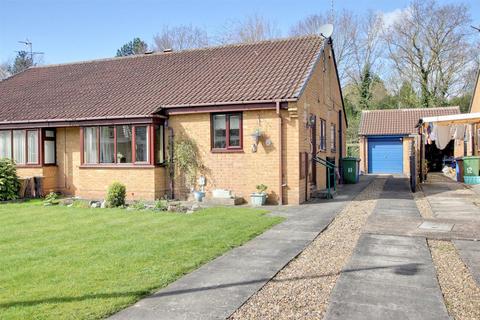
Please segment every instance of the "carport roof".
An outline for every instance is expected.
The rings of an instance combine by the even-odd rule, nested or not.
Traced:
[[[412,134],[417,132],[416,126],[421,118],[427,117],[442,116],[460,114],[460,109],[457,105],[453,107],[421,108],[405,109],[373,110],[362,111],[359,129],[359,135],[405,135]]]

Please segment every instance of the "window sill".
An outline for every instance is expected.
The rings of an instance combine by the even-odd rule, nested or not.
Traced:
[[[211,149],[211,153],[244,153],[244,150],[242,149]]]
[[[91,169],[95,168],[100,169],[98,168],[109,169],[142,169],[155,168],[158,166],[163,166],[161,165],[141,164],[83,164],[79,166],[82,169]]]
[[[17,163],[16,168],[39,168],[43,167],[42,164],[18,164]]]

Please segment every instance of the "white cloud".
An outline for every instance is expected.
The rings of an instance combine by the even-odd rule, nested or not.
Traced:
[[[395,23],[401,20],[405,13],[406,15],[410,11],[410,7],[406,7],[404,8],[398,8],[388,12],[382,12],[382,17],[384,25],[385,28],[389,28],[391,26]]]

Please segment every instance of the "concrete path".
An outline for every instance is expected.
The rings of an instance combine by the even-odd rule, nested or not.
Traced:
[[[276,207],[274,214],[286,217],[286,221],[276,226],[242,246],[234,249],[175,282],[151,296],[141,300],[134,305],[112,316],[111,319],[223,319],[229,316],[266,283],[291,260],[300,253],[321,232],[327,227],[338,213],[359,193],[372,181],[374,177],[363,177],[359,184],[344,186],[335,199],[330,201],[322,201],[295,207]]]
[[[354,253],[334,287],[325,319],[430,319],[434,320],[449,319],[440,288],[436,277],[436,273],[425,238],[379,234],[368,234],[364,233],[360,238]],[[389,178],[385,184],[384,191],[367,223],[392,223],[400,225],[406,221],[420,219],[420,215],[408,186],[408,181],[403,178]]]
[[[480,288],[480,241],[456,240],[455,239],[454,244],[458,251],[463,261],[466,265],[470,271],[470,272]]]

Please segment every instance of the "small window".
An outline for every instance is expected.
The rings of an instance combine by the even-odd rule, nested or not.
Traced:
[[[11,149],[12,145],[11,136],[11,131],[0,131],[0,158],[11,158],[12,156]]]
[[[230,113],[228,114],[212,114],[212,149],[221,150],[240,150],[242,147],[242,113]]]
[[[43,136],[43,140],[44,164],[55,164],[56,162],[56,144],[55,137],[56,133],[55,130],[49,129],[45,129],[44,132]]]
[[[147,126],[135,126],[135,158],[136,162],[148,162],[148,143]]]
[[[155,163],[158,164],[164,163],[164,129],[163,125],[156,125],[155,128]]]
[[[327,147],[326,140],[326,120],[322,119],[320,119],[320,135],[319,144],[319,148],[321,151],[325,151]]]
[[[336,125],[332,123],[331,126],[331,151],[336,151]]]

